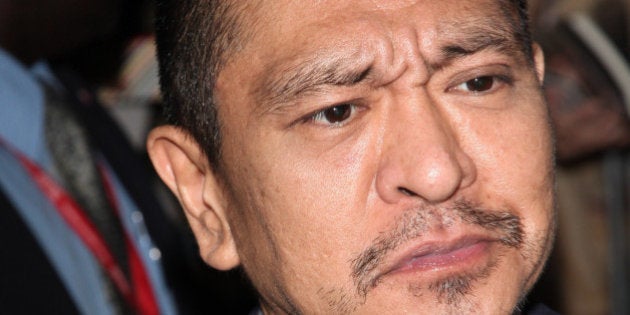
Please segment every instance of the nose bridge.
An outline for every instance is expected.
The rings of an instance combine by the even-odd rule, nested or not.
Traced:
[[[385,201],[394,203],[403,198],[414,197],[423,199],[430,203],[436,203],[448,199],[459,189],[471,183],[475,176],[475,171],[472,162],[459,146],[455,132],[448,121],[446,116],[423,88],[415,87],[413,95],[398,96],[391,108],[390,119],[385,133],[382,154],[376,182],[378,192]]]

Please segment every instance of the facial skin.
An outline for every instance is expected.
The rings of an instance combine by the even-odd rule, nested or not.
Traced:
[[[246,12],[253,30],[238,53],[233,55],[219,75],[215,89],[224,144],[220,165],[209,166],[198,145],[180,129],[161,126],[150,135],[148,149],[160,175],[180,199],[200,244],[202,256],[216,269],[229,269],[241,264],[260,294],[264,313],[355,314],[509,314],[535,281],[549,252],[553,236],[553,179],[552,144],[546,108],[541,93],[542,54],[537,48],[534,65],[527,59],[495,1],[273,1]]]

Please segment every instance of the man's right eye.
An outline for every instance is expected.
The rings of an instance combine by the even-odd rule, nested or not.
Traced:
[[[351,104],[342,104],[329,107],[318,112],[311,116],[311,120],[317,123],[336,126],[342,125],[346,121],[352,117],[356,112],[356,106]]]

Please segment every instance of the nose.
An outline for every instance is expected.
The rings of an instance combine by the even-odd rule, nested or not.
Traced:
[[[444,113],[438,109],[429,97],[423,97],[412,104],[397,104],[390,112],[390,117],[384,134],[380,161],[376,177],[376,190],[383,200],[389,203],[395,203],[407,198],[420,198],[429,203],[438,203],[449,199],[458,191],[471,185],[476,180],[476,169],[473,161],[461,147],[456,131],[447,118],[448,114]]]

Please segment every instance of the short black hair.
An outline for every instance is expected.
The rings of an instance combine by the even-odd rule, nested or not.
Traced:
[[[164,115],[169,123],[181,128],[193,137],[199,144],[213,166],[219,162],[221,137],[214,92],[215,83],[222,65],[226,62],[226,55],[233,49],[240,31],[239,17],[232,1],[218,0],[158,0],[156,7],[156,39],[159,68],[160,82],[164,103]]]
[[[156,38],[160,73],[160,82],[164,100],[165,115],[168,122],[184,130],[197,141],[213,167],[218,169],[221,155],[221,130],[214,93],[216,80],[230,53],[235,51],[239,41],[243,40],[243,25],[241,9],[233,0],[158,0],[156,14]],[[530,34],[526,0],[499,0],[502,9],[512,25],[515,37],[522,45],[526,55],[532,59],[532,42]]]

